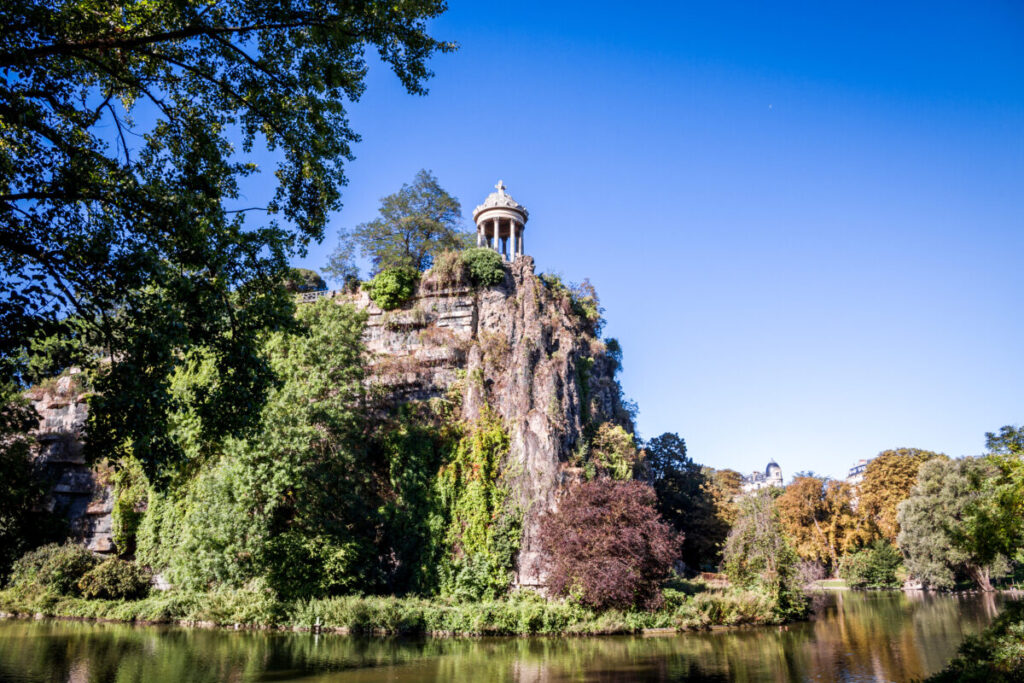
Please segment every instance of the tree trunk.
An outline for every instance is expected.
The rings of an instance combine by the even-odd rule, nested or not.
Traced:
[[[985,592],[992,592],[993,588],[990,579],[990,571],[988,567],[981,567],[973,566],[969,571],[980,589]]]

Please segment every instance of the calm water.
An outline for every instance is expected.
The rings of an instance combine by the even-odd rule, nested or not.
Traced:
[[[463,639],[455,640],[358,639],[335,635],[233,632],[52,621],[0,621],[0,681],[120,682],[291,681],[373,682],[442,681],[510,681],[537,683],[580,681],[911,681],[942,668],[965,635],[977,632],[995,616],[1002,602],[1001,596],[834,592],[819,599],[814,621],[782,627],[649,637]]]

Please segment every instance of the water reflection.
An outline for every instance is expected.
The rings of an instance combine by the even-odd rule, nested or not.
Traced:
[[[553,683],[564,681],[908,681],[928,675],[944,666],[966,634],[977,632],[996,615],[1003,598],[991,594],[963,596],[890,593],[836,593],[820,597],[813,621],[780,627],[669,636],[560,639],[556,638],[452,640],[361,639],[286,633],[242,633],[70,622],[0,621],[0,680],[87,683],[113,681],[159,683],[174,681],[388,681],[475,680]]]

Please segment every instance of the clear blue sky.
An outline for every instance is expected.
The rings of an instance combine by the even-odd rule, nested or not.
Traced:
[[[640,405],[639,431],[645,439],[670,430],[684,436],[695,461],[749,472],[777,459],[787,476],[802,469],[840,477],[853,462],[890,447],[913,446],[960,455],[983,451],[983,432],[1024,420],[1024,315],[1024,5],[1015,0],[944,3],[785,2],[615,3],[577,2],[508,3],[455,1],[434,27],[435,35],[461,43],[458,53],[436,58],[428,97],[406,96],[393,74],[373,67],[364,98],[350,109],[353,126],[363,137],[331,235],[299,265],[319,268],[334,245],[336,228],[373,219],[380,198],[428,167],[463,204],[466,220],[499,177],[531,213],[525,244],[541,270],[595,282],[606,310],[607,334],[621,339],[626,357],[622,386]]]

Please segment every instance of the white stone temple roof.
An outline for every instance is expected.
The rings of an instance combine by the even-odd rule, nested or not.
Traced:
[[[495,186],[496,191],[488,195],[482,204],[478,205],[473,211],[474,221],[480,213],[486,210],[496,208],[501,208],[514,210],[523,214],[524,218],[528,218],[528,212],[526,208],[513,199],[510,195],[505,192],[506,188],[500,179]]]

